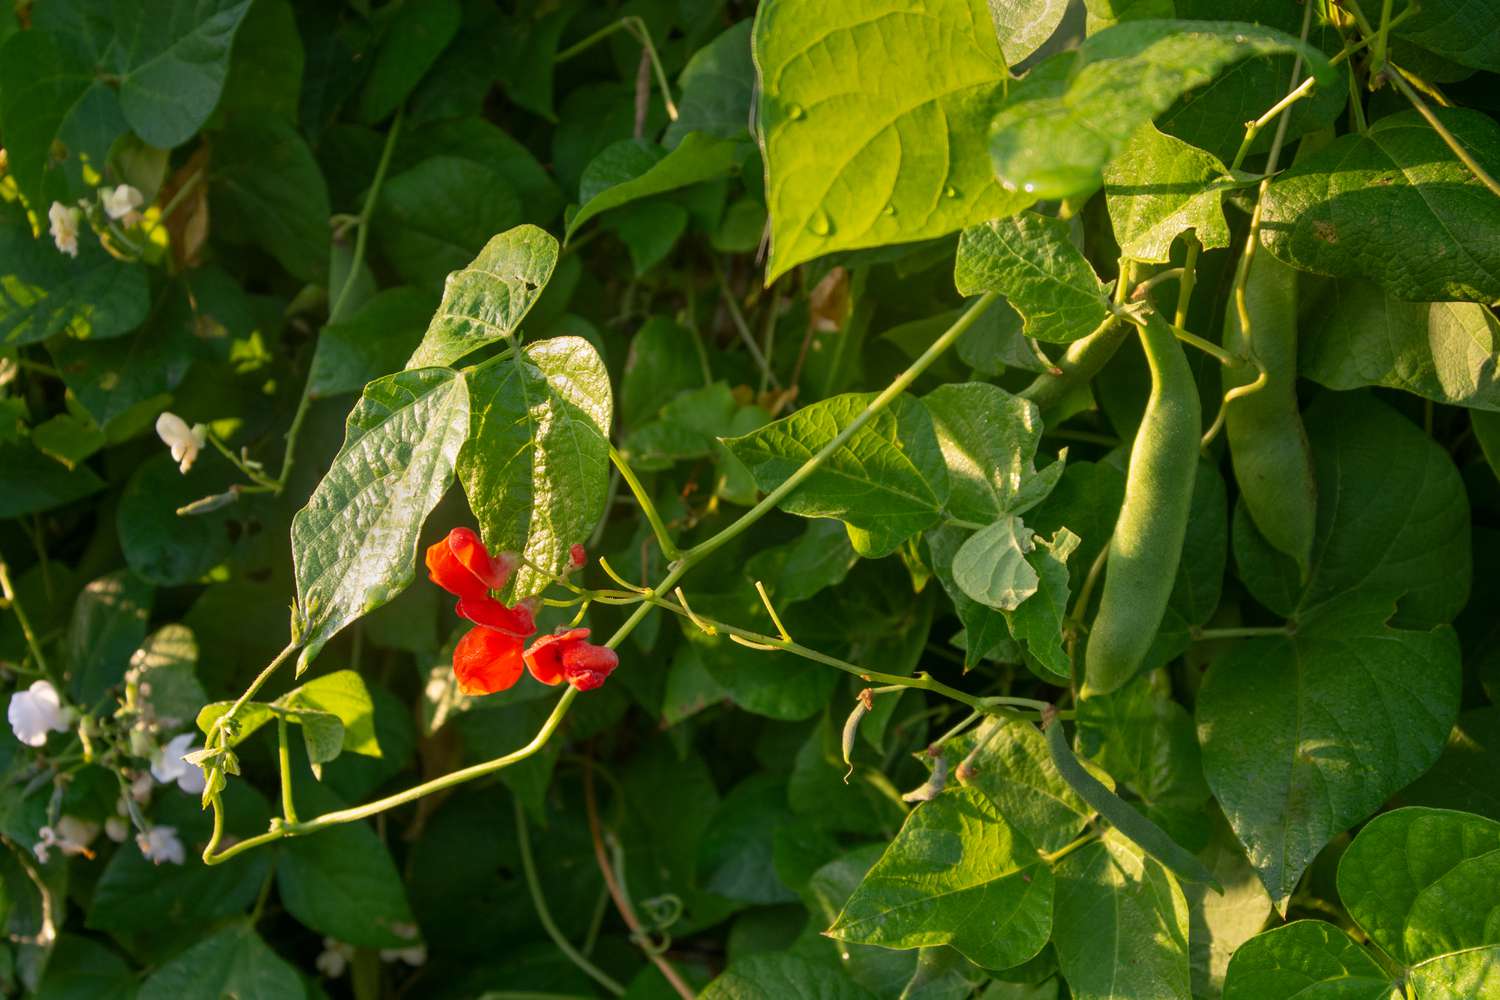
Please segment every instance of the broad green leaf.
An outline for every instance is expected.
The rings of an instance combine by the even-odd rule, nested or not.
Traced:
[[[141,696],[149,706],[149,712],[165,729],[172,730],[194,719],[207,698],[195,672],[198,656],[198,648],[193,632],[182,624],[174,623],[163,626],[148,637],[131,657],[126,683],[139,685]]]
[[[810,913],[805,933],[832,924],[887,846],[883,843],[870,843],[846,851],[815,867],[804,878],[801,893]],[[916,968],[919,952],[912,950],[894,950],[878,946],[828,939],[842,971],[850,979],[879,996],[890,996],[904,988]],[[778,834],[777,859],[779,872],[786,867],[792,836],[788,833]],[[821,859],[839,849],[833,842],[820,845],[805,843],[800,845]]]
[[[52,200],[72,201],[68,196],[83,194],[80,174],[83,163],[100,171],[113,140],[128,129],[115,92],[96,74],[93,56],[84,44],[70,34],[34,29],[15,33],[0,48],[0,129],[4,130],[9,167],[22,194],[45,226],[47,208]],[[62,142],[72,155],[61,165],[53,164],[52,153],[56,142]],[[55,173],[61,169],[67,180]]]
[[[282,696],[275,704],[285,708],[301,711],[310,710],[332,715],[341,723],[341,748],[350,752],[375,757],[382,755],[375,731],[374,708],[369,691],[360,675],[352,670],[341,670],[317,678]]]
[[[1380,118],[1365,132],[1342,135],[1314,154],[1301,159],[1271,184],[1262,207],[1262,242],[1276,257],[1298,268],[1332,276],[1372,280],[1399,299],[1490,302],[1500,297],[1500,201],[1457,159],[1438,134],[1415,110]],[[1500,171],[1500,126],[1483,114],[1460,109],[1438,109],[1439,119],[1490,173]]]
[[[981,746],[972,763],[975,773],[965,784],[988,797],[1008,823],[1041,851],[1057,851],[1071,842],[1096,814],[1063,779],[1049,755],[1043,735],[1032,723],[992,718],[945,745],[944,752],[951,762],[950,774],[954,774],[959,763]]]
[[[501,41],[508,43],[491,52],[490,65],[506,95],[513,103],[549,121],[558,121],[559,117],[554,111],[554,62],[561,34],[579,8],[570,3],[554,8],[523,8],[520,15],[502,18],[505,30]],[[561,119],[565,124],[570,118],[565,105]]]
[[[1396,624],[1423,627],[1452,620],[1468,599],[1471,558],[1468,501],[1450,456],[1410,421],[1364,393],[1324,393],[1305,413],[1320,498],[1312,562],[1305,586],[1291,559],[1274,552],[1255,530],[1241,504],[1236,512],[1233,543],[1240,576],[1253,596],[1272,611],[1305,622],[1333,612],[1350,597],[1371,607],[1398,605]]]
[[[953,564],[956,554],[968,536],[967,530],[951,525],[944,525],[923,534],[929,555],[928,563],[952,602],[964,629],[964,662],[967,669],[1003,650],[1012,648],[1012,639],[1006,619],[1002,613],[970,598],[954,579]]]
[[[1223,194],[1233,183],[1224,164],[1211,154],[1163,133],[1148,121],[1125,142],[1117,156],[1102,171],[1109,215],[1122,255],[1135,260],[1154,263],[1168,263],[1173,240],[1190,229],[1205,249],[1228,247],[1230,238],[1222,207]]]
[[[734,962],[700,994],[701,1000],[761,1000],[768,997],[776,997],[780,1000],[874,1000],[874,995],[857,984],[836,967],[792,954],[772,952],[752,955]]]
[[[304,994],[304,986],[296,970],[281,958],[258,936],[249,920],[238,920],[201,940],[157,969],[142,984],[135,1000],[217,1000],[227,995],[243,1000],[279,1000]]]
[[[40,1000],[87,1000],[94,997],[112,996],[133,1000],[138,978],[130,963],[113,949],[90,938],[78,934],[64,933],[58,939],[40,986],[35,995]]]
[[[753,49],[761,80],[760,133],[768,173],[767,196],[772,232],[768,282],[800,263],[834,251],[909,242],[945,235],[982,220],[1009,216],[1035,199],[1001,190],[984,159],[984,138],[992,108],[1002,94],[1007,71],[989,11],[980,0],[857,0],[833,5],[814,0],[774,0],[758,8]]]
[[[448,370],[420,369],[389,376],[370,384],[347,418],[344,444],[306,505],[292,520],[291,534],[301,640],[305,645],[298,664],[302,669],[334,634],[363,614],[389,601],[412,581],[419,532],[426,517],[451,484],[455,461],[469,431],[469,392],[464,377]]]
[[[410,287],[399,287],[379,291],[347,319],[324,326],[320,332],[308,379],[309,394],[316,398],[361,390],[367,382],[400,370],[416,348],[438,304],[429,292]]]
[[[1082,252],[1069,240],[1067,222],[1027,211],[1010,218],[992,220],[966,229],[961,236],[954,276],[959,292],[965,296],[993,290],[1005,295],[1010,305],[1023,317],[1025,336],[1052,343],[1067,343],[1088,335],[1110,316],[1110,306],[1103,287]]]
[[[1331,838],[1368,816],[1390,795],[1423,773],[1438,757],[1458,709],[1460,675],[1458,642],[1451,630],[1400,631],[1381,625],[1382,608],[1362,620],[1335,618],[1300,628],[1294,637],[1253,639],[1236,645],[1211,665],[1197,700],[1197,723],[1207,781],[1279,909],[1283,912],[1303,870]]]
[[[200,351],[188,295],[181,286],[172,289],[143,325],[131,334],[102,341],[78,340],[61,334],[47,341],[46,348],[74,400],[111,438],[146,430],[159,412],[170,402],[169,394],[179,386]]]
[[[34,239],[23,224],[0,225],[0,341],[8,347],[29,344],[63,332],[78,340],[98,340],[126,334],[145,321],[150,303],[146,269],[142,264],[118,261],[101,248],[90,232],[79,233],[79,257],[73,258],[58,252],[46,235]]]
[[[284,844],[275,871],[280,900],[292,916],[314,931],[365,948],[400,948],[415,945],[411,932],[414,922],[399,870],[378,835],[364,822],[341,824],[308,837],[293,838]],[[300,782],[295,792],[302,809],[313,815],[340,808],[343,804],[317,783]]]
[[[623,424],[633,431],[659,416],[665,403],[682,393],[708,384],[707,364],[701,358],[698,336],[686,327],[664,316],[654,316],[644,322],[631,338],[629,352],[620,381],[620,413]]]
[[[1007,515],[976,532],[955,552],[952,565],[953,579],[970,599],[997,610],[1012,611],[1038,591],[1040,577],[1025,557],[1034,549],[1031,532],[1015,515]]]
[[[635,276],[642,276],[666,259],[688,228],[691,217],[687,208],[669,200],[646,200],[628,203],[610,213],[600,224],[602,228],[613,234],[627,249]]]
[[[224,490],[225,466],[205,461],[183,475],[165,448],[140,464],[128,481],[115,512],[116,533],[127,564],[134,574],[147,582],[168,587],[197,582],[227,559],[233,549],[228,523],[240,515],[236,505],[198,515],[180,516],[175,511],[196,500]]]
[[[1479,1000],[1500,995],[1500,822],[1471,814],[1438,809],[1406,808],[1380,815],[1363,828],[1339,861],[1338,892],[1351,917],[1375,944],[1407,969],[1423,1000]]]
[[[146,636],[148,619],[154,594],[153,588],[124,569],[91,581],[77,598],[67,633],[66,651],[73,696],[81,705],[91,707],[114,685],[123,679],[132,655]]]
[[[1401,804],[1460,810],[1500,821],[1500,784],[1486,779],[1488,775],[1500,773],[1500,708],[1492,705],[1467,711],[1459,716],[1441,756],[1429,771],[1402,791],[1399,798]]]
[[[403,135],[393,155],[392,170],[402,171],[435,154],[477,161],[501,175],[520,198],[525,221],[541,225],[549,223],[562,206],[562,196],[554,180],[529,149],[495,125],[482,117],[464,117],[436,122]]]
[[[407,97],[459,31],[462,14],[459,0],[409,0],[395,11],[385,26],[385,32],[353,110],[357,120],[367,123],[379,122],[395,111]]]
[[[646,470],[669,468],[676,461],[706,457],[713,453],[718,437],[732,435],[733,417],[739,407],[727,382],[719,381],[699,389],[683,391],[661,408],[657,418],[629,435],[623,452],[636,468]]]
[[[1023,644],[1036,663],[1064,684],[1071,679],[1072,663],[1065,645],[1063,630],[1070,596],[1068,560],[1080,543],[1079,537],[1066,528],[1059,528],[1051,540],[1034,536],[1035,546],[1025,557],[1038,579],[1038,591],[1005,616],[1013,639]]]
[[[1030,959],[1045,945],[1052,926],[1052,872],[1024,835],[1012,826],[987,797],[975,790],[954,790],[918,807],[868,874],[827,933],[837,939],[892,948],[910,948],[948,944],[975,963],[991,968],[1008,968]],[[984,919],[975,921],[974,913],[984,913]]]
[[[63,413],[52,417],[32,428],[31,439],[34,446],[44,454],[60,462],[70,470],[76,469],[83,461],[96,453],[107,444],[107,438],[103,430],[86,417],[81,418],[70,413]]]
[[[486,243],[493,234],[514,228],[524,217],[520,198],[503,175],[483,163],[459,157],[435,155],[388,179],[380,194],[373,230],[383,254],[406,281],[419,287],[434,287],[450,272],[458,273],[478,252],[482,258],[490,248]]]
[[[1194,996],[1217,1000],[1221,994],[1228,964],[1243,944],[1263,929],[1272,912],[1272,903],[1257,875],[1222,817],[1214,815],[1211,840],[1200,856],[1223,888],[1217,893],[1205,883],[1189,884],[1184,887],[1190,914],[1189,945]]]
[[[230,117],[272,114],[292,120],[297,120],[305,63],[305,52],[291,0],[253,0],[235,36],[227,75],[217,113]]]
[[[1035,404],[984,382],[943,385],[921,398],[930,414],[951,482],[947,510],[955,517],[984,524],[1001,515],[1023,513],[1040,502],[1052,489],[1064,471],[1064,463],[1056,462],[1037,472],[1033,463],[1042,432],[1041,417]]]
[[[213,163],[210,194],[215,234],[223,233],[232,239],[253,242],[272,255],[291,274],[309,283],[327,281],[331,233],[329,193],[323,174],[308,145],[292,123],[278,116],[262,114],[236,118],[231,127],[213,135]]]
[[[1356,279],[1341,279],[1318,284],[1299,322],[1298,374],[1331,388],[1344,390],[1373,385],[1402,390],[1438,402],[1486,410],[1500,410],[1500,384],[1493,359],[1500,350],[1500,324],[1485,306],[1469,302],[1406,302],[1367,282]]]
[[[0,465],[6,473],[0,480],[0,518],[12,518],[42,512],[84,498],[104,488],[105,483],[86,466],[70,470],[60,463],[42,454],[29,441],[0,442]]]
[[[1413,7],[1418,8],[1412,17],[1394,25],[1392,32],[1395,37],[1409,40],[1438,55],[1463,65],[1492,72],[1500,72],[1500,46],[1495,45],[1495,38],[1500,35],[1500,11],[1490,5],[1459,0],[1427,0],[1419,4],[1409,2],[1395,5],[1392,10],[1398,15]]]
[[[471,374],[472,420],[470,438],[458,456],[458,472],[486,545],[496,551],[518,551],[530,565],[521,565],[510,582],[508,594],[520,599],[540,591],[554,575],[566,571],[571,545],[585,541],[604,512],[609,473],[609,438],[613,406],[609,374],[593,345],[579,337],[557,337],[500,355],[475,369]]]
[[[512,337],[552,276],[558,257],[558,242],[546,232],[530,225],[523,225],[492,237],[468,266],[449,275],[444,287],[442,300],[416,352],[407,362],[407,368],[452,364],[483,345]]]
[[[693,54],[677,80],[681,97],[678,103],[678,117],[667,126],[662,145],[670,149],[676,147],[691,133],[696,132],[722,139],[749,138],[749,124],[755,84],[755,68],[751,55],[752,21],[747,19],[732,26]]]
[[[995,174],[1008,190],[1025,192],[1034,198],[1057,199],[1087,194],[1102,184],[1102,170],[1125,146],[1138,129],[1172,104],[1181,94],[1210,82],[1220,71],[1246,58],[1301,51],[1309,72],[1327,87],[1338,79],[1323,54],[1286,33],[1248,23],[1144,20],[1120,24],[1090,35],[1077,50],[1050,57],[1012,87],[989,129],[989,149]]]
[[[1400,992],[1389,976],[1368,953],[1339,928],[1323,921],[1301,920],[1268,930],[1245,943],[1229,961],[1222,1000],[1398,1000]]]
[[[929,413],[918,400],[902,395],[856,431],[779,504],[785,511],[807,517],[834,517],[845,522],[856,551],[868,558],[891,554],[905,540],[939,522],[949,491],[948,473]],[[834,441],[873,400],[874,394],[850,393],[823,400],[749,434],[725,442],[736,457],[746,464],[762,490],[775,490],[814,455]]]
[[[568,221],[565,238],[569,238],[595,216],[638,200],[727,175],[738,165],[744,146],[739,142],[700,133],[688,133],[671,152],[637,140],[626,140],[607,147],[585,169],[580,186],[581,207]]]
[[[1096,842],[1081,847],[1058,862],[1054,870],[1056,882],[1053,940],[1061,970],[1076,1000],[1122,1000],[1127,997],[1150,997],[1154,1000],[1189,1000],[1188,907],[1182,891],[1171,872],[1112,830]]]
[[[119,104],[133,131],[148,144],[165,150],[184,143],[196,133],[216,107],[227,76],[233,38],[250,5],[250,0],[170,0],[162,4],[128,4],[116,10],[116,39],[107,52],[111,66],[119,76]]]
[[[1043,0],[1039,3],[1022,0],[988,0],[988,4],[1004,59],[1011,67],[1021,63],[1051,37],[1060,24],[1069,5],[1066,0]]]
[[[696,860],[700,886],[709,891],[732,900],[762,904],[792,901],[796,897],[777,879],[772,857],[773,835],[777,827],[790,821],[792,816],[786,802],[786,785],[771,774],[759,774],[742,781],[721,799],[698,843]]]

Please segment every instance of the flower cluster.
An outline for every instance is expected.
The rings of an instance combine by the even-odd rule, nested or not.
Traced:
[[[461,690],[468,695],[490,694],[511,688],[527,668],[538,681],[552,686],[565,681],[582,692],[599,687],[619,663],[614,650],[588,643],[589,629],[573,628],[539,638],[527,649],[524,641],[535,633],[535,602],[527,600],[508,606],[490,596],[491,591],[504,588],[520,559],[513,553],[490,554],[474,531],[460,526],[425,552],[430,580],[457,597],[456,613],[476,626],[461,638],[454,652],[453,667]],[[573,546],[572,561],[582,565],[582,546]]]
[[[118,237],[123,235],[115,230],[116,225],[133,228],[142,222],[141,210],[145,200],[141,191],[128,184],[121,184],[113,188],[98,188],[95,200],[83,199],[72,206],[53,201],[48,210],[49,232],[58,251],[70,257],[77,257],[79,250],[78,238],[86,216],[93,225]]]

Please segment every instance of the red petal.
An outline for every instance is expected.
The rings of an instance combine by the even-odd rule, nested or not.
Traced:
[[[459,642],[454,652],[453,667],[461,690],[468,695],[484,695],[506,690],[515,684],[523,672],[522,653],[523,642],[517,637],[480,626],[469,631]]]
[[[511,608],[488,596],[460,598],[455,610],[459,616],[477,624],[521,638],[528,637],[536,631],[532,613],[524,604]]]
[[[449,546],[457,560],[490,589],[497,590],[505,586],[515,565],[515,556],[503,552],[499,558],[492,558],[476,533],[471,529],[459,527],[452,530],[447,539]]]
[[[430,546],[425,552],[425,561],[431,580],[448,592],[460,597],[486,597],[488,593],[487,585],[472,573],[454,553],[447,537]],[[454,529],[459,531],[468,529]]]
[[[553,685],[561,683],[564,679],[563,652],[571,644],[586,639],[591,632],[585,628],[574,628],[558,634],[549,635],[538,638],[524,654],[525,663],[535,678],[544,684]]]
[[[618,665],[618,656],[613,649],[579,641],[565,645],[562,654],[562,664],[566,680],[581,692],[599,687]]]
[[[580,568],[586,563],[587,559],[586,549],[582,544],[574,543],[570,548],[570,566],[575,569]]]

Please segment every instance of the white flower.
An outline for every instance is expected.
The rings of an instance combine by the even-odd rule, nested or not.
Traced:
[[[173,460],[179,462],[180,471],[186,474],[207,442],[206,429],[202,424],[191,427],[180,417],[173,413],[164,411],[157,419],[155,428],[162,441],[169,446]]]
[[[143,772],[137,775],[131,782],[130,791],[131,798],[140,805],[145,805],[149,803],[154,785],[153,777],[148,773]],[[120,812],[127,813],[127,808],[120,808]]]
[[[179,865],[183,864],[185,859],[185,851],[174,826],[154,826],[148,832],[137,835],[136,842],[144,857],[158,865],[167,862]]]
[[[123,843],[129,834],[130,824],[126,816],[116,815],[106,820],[104,827],[104,832],[109,839],[116,843]]]
[[[50,232],[58,251],[76,258],[78,252],[78,237],[81,213],[77,207],[69,207],[54,201],[49,208]]]
[[[71,816],[62,816],[55,827],[43,826],[39,832],[39,840],[32,850],[40,862],[47,863],[51,847],[55,847],[67,855],[82,855],[93,856],[88,847],[100,832],[99,824]]]
[[[73,716],[72,710],[62,705],[58,692],[49,681],[39,680],[32,683],[27,690],[14,692],[10,699],[7,716],[16,738],[27,746],[40,747],[45,744],[48,732],[65,732],[71,727]]]
[[[381,949],[380,954],[381,960],[387,962],[401,961],[410,966],[419,966],[425,964],[427,957],[427,950],[425,944],[418,944],[410,947],[404,948]]]
[[[331,937],[324,937],[323,942],[324,950],[319,954],[315,962],[317,969],[329,978],[338,978],[343,975],[349,962],[353,959],[356,950],[353,945],[339,941]]]
[[[194,745],[195,734],[188,732],[179,735],[170,740],[151,761],[151,773],[157,782],[164,784],[176,783],[183,792],[194,795],[201,794],[205,787],[204,773],[200,768],[183,760],[184,756],[198,748]]]
[[[143,197],[140,191],[127,184],[122,184],[111,190],[103,187],[99,191],[100,202],[111,220],[119,220],[132,214],[143,205]]]

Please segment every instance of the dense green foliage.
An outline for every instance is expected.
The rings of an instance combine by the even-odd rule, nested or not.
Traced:
[[[850,1000],[1500,1000],[1500,387],[1500,19],[1489,2],[1286,0],[625,0],[154,1],[0,0],[0,658],[10,725],[0,749],[0,992],[50,997],[586,997]]]

